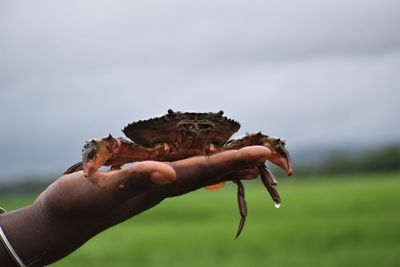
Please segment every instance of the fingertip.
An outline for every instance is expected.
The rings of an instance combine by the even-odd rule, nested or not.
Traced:
[[[165,184],[169,184],[175,181],[176,179],[176,175],[172,168],[170,166],[169,168],[173,171],[171,172],[170,170],[158,171],[160,170],[155,171],[150,175],[150,179],[153,183],[162,185]]]

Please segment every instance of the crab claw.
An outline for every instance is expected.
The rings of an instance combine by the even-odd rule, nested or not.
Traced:
[[[281,168],[286,171],[287,175],[290,176],[292,175],[293,171],[292,165],[288,149],[287,149],[285,144],[285,140],[278,138],[268,137],[264,144],[264,146],[268,147],[271,150],[272,154],[270,158],[268,160],[270,161]]]
[[[106,138],[100,139],[93,139],[86,142],[82,151],[82,160],[84,175],[86,177],[91,176],[95,172],[102,166],[103,166],[106,161],[112,157],[113,144],[115,139],[110,135]]]

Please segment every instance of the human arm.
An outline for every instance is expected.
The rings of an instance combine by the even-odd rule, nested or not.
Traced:
[[[258,175],[256,167],[268,158],[269,150],[264,147],[254,146],[235,151],[228,151],[208,157],[196,157],[170,163],[150,162],[141,162],[125,169],[109,172],[98,172],[87,178],[80,172],[61,177],[44,191],[32,205],[13,212],[0,215],[0,223],[14,248],[23,260],[40,259],[33,267],[51,263],[65,257],[95,235],[106,229],[142,212],[156,205],[167,198],[187,193],[202,187],[223,181],[241,178],[252,178]],[[2,246],[0,252],[0,263],[5,266],[15,266]]]

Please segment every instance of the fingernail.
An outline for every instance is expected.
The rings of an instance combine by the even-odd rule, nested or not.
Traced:
[[[156,184],[168,184],[172,182],[174,181],[170,179],[168,179],[170,178],[164,175],[160,172],[158,171],[154,171],[156,172],[151,173],[150,178],[151,181]]]

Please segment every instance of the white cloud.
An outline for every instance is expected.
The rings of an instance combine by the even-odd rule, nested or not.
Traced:
[[[168,109],[210,111],[225,110],[226,115],[240,120],[243,126],[240,133],[261,130],[269,134],[286,137],[291,147],[297,149],[313,146],[347,144],[372,144],[377,140],[400,140],[400,128],[395,123],[400,112],[397,102],[399,98],[400,38],[396,25],[400,24],[400,4],[396,1],[228,1],[158,1],[137,2],[125,1],[59,1],[25,2],[12,1],[0,3],[0,106],[2,138],[0,145],[3,149],[0,158],[0,174],[62,168],[79,158],[81,144],[87,138],[103,136],[110,132],[115,135],[121,135],[119,129],[130,121],[164,113]]]

